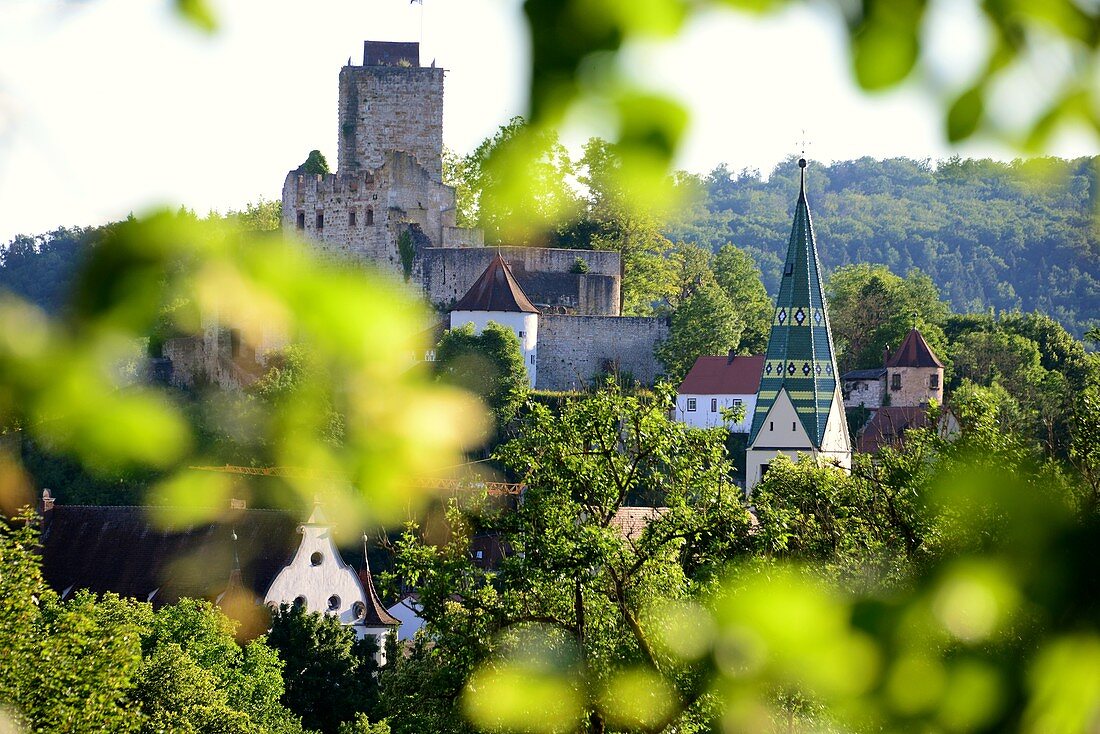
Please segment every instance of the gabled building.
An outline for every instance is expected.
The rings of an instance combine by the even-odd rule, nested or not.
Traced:
[[[362,577],[344,562],[332,536],[331,526],[318,503],[307,521],[298,527],[302,539],[291,561],[282,568],[272,581],[264,597],[264,602],[271,605],[292,604],[302,606],[308,611],[336,616],[342,624],[350,626],[358,638],[373,637],[377,644],[376,659],[380,666],[385,664],[385,639],[391,633],[396,631],[401,622],[389,614],[378,597],[368,568]],[[364,544],[364,564],[368,562]]]
[[[815,239],[805,191],[805,159],[800,159],[801,177],[800,193],[795,207],[794,220],[762,372],[760,387],[753,416],[746,459],[746,488],[750,491],[766,473],[769,463],[780,453],[794,459],[799,453],[813,455],[821,462],[850,469],[852,449],[844,412]]]
[[[725,425],[731,432],[748,433],[751,427],[761,380],[764,359],[763,355],[729,356],[703,356],[699,357],[678,388],[675,419],[692,427],[707,428]],[[738,408],[744,408],[744,417],[739,423],[729,423],[723,416],[723,410]]]

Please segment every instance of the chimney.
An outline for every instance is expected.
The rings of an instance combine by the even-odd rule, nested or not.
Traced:
[[[55,500],[52,496],[51,489],[45,488],[42,493],[41,508],[42,513],[50,512],[54,508]]]
[[[883,359],[883,363],[885,367],[890,360],[890,352],[888,344],[884,346]]]

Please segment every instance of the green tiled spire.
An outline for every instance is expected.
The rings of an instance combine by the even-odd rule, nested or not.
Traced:
[[[837,371],[811,218],[805,192],[805,159],[800,159],[801,185],[794,215],[794,221],[771,329],[749,442],[753,445],[768,413],[782,389],[786,388],[804,428],[816,448],[820,448],[837,386]]]

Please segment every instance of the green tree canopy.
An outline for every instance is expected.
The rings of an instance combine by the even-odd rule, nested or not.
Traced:
[[[740,315],[744,326],[737,349],[738,354],[764,354],[770,334],[774,305],[761,280],[761,273],[749,253],[731,244],[725,244],[715,254],[713,268],[716,280]]]
[[[494,415],[498,433],[502,433],[507,425],[514,419],[527,398],[530,388],[530,383],[518,339],[512,329],[490,321],[479,335],[471,323],[445,332],[436,348],[434,367],[439,380],[465,389],[482,399]]]
[[[740,343],[743,326],[740,313],[723,290],[714,283],[700,288],[686,299],[672,315],[668,338],[658,345],[656,352],[658,358],[664,366],[668,377],[675,382],[681,381],[698,357],[706,355],[721,355],[737,348]]]
[[[323,175],[331,172],[329,165],[325,157],[320,151],[315,149],[308,154],[307,158],[299,167],[300,171],[307,174],[318,174]]]

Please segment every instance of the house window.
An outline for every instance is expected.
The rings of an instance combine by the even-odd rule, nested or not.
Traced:
[[[531,365],[535,365],[535,354],[531,354],[529,357],[529,361]]]
[[[475,558],[478,560],[482,560],[484,556],[484,554],[482,550],[479,550],[475,551]]]
[[[792,431],[796,431],[796,422],[792,422]]]
[[[316,215],[315,227],[319,230],[322,230],[324,226],[324,216],[323,212],[317,212]]]
[[[305,212],[300,210],[297,214],[296,225],[297,229],[305,229]]]
[[[938,389],[940,386],[940,377],[938,373],[930,375],[930,389]]]
[[[739,407],[743,404],[741,399],[733,399],[733,407]]]
[[[762,481],[770,467],[770,464],[766,463],[761,465],[760,478]]]
[[[696,411],[697,407],[697,402],[696,398],[687,398],[687,411],[692,412]]]
[[[891,390],[900,390],[902,385],[901,382],[901,373],[894,373],[892,376]]]
[[[771,421],[769,423],[769,431],[774,431],[774,423],[775,422]]]
[[[714,413],[718,411],[717,404],[717,399],[715,398],[711,398],[710,412]]]
[[[525,332],[521,331],[519,331],[518,334],[519,339],[521,339],[522,340],[525,336]]]
[[[348,224],[352,227],[356,226],[356,214],[355,210],[350,210],[349,213]]]
[[[374,225],[374,213],[372,208],[367,208],[366,213],[366,225]],[[376,194],[374,198],[377,198]]]

